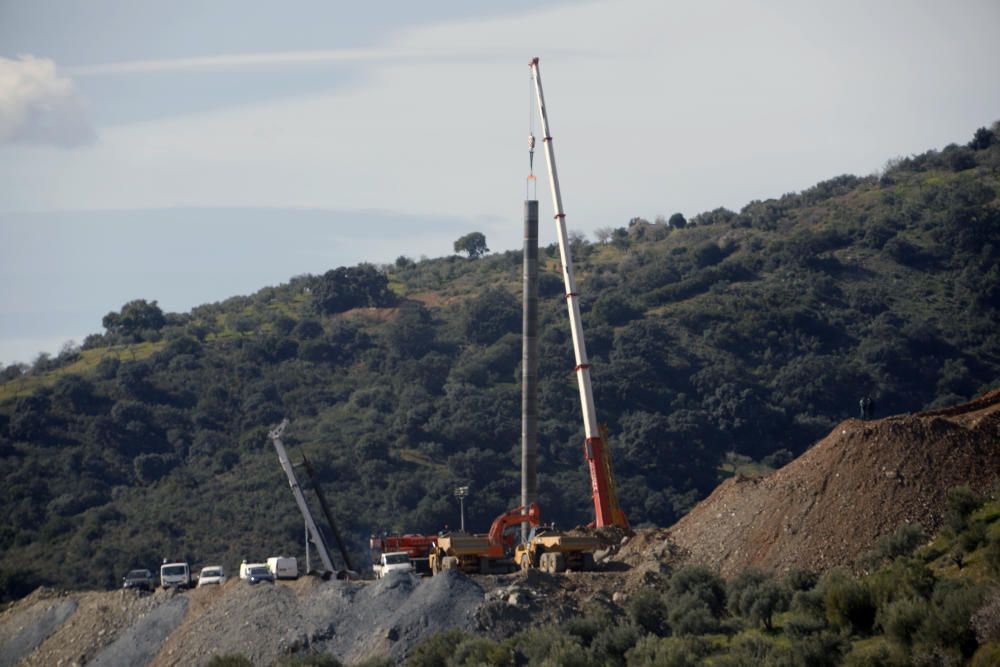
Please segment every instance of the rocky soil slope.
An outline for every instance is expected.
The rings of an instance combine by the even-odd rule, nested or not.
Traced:
[[[965,483],[981,494],[993,491],[1000,480],[1000,391],[994,391],[972,402],[949,409],[868,421],[849,419],[804,454],[781,469],[761,478],[735,477],[726,481],[669,530],[669,537],[689,560],[718,569],[729,576],[749,566],[778,569],[795,567],[817,571],[851,562],[903,522],[918,523],[933,533],[941,524],[948,489]]]

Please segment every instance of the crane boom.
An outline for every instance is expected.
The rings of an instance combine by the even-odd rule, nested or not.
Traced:
[[[576,363],[575,370],[577,377],[585,430],[585,457],[589,467],[595,512],[595,527],[614,525],[628,528],[627,521],[617,502],[610,466],[596,415],[590,371],[582,325],[579,300],[568,241],[568,236],[552,141],[542,87],[538,57],[529,62],[531,70],[542,129],[544,151],[548,168],[550,188],[555,214],[564,281]]]

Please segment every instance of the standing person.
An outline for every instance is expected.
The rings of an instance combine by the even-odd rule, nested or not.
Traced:
[[[867,416],[867,397],[863,396],[859,401],[859,405],[860,419],[865,420]]]

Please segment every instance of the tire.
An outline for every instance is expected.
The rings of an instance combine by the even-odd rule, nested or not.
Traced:
[[[587,552],[583,554],[582,561],[581,571],[591,571],[595,570],[595,563],[594,554],[591,552]]]
[[[552,558],[550,562],[552,563],[552,573],[560,573],[565,572],[566,568],[565,557],[560,553],[552,554]]]

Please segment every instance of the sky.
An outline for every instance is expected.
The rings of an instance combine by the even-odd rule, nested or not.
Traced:
[[[450,254],[456,237],[481,230],[493,251],[519,248],[527,166],[526,136],[532,128],[529,58],[539,56],[569,229],[588,233],[638,217],[693,215],[722,205],[737,211],[751,200],[780,196],[837,175],[875,173],[891,158],[968,141],[976,129],[1000,120],[1000,4],[994,0],[935,1],[647,0],[546,1],[386,0],[382,2],[213,0],[0,0],[0,364],[25,361],[101,330],[101,317],[134,298],[154,299],[167,311],[180,311],[339,266]],[[538,188],[542,220],[552,213],[546,187]],[[554,242],[556,230],[542,227],[540,242]]]

